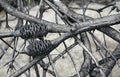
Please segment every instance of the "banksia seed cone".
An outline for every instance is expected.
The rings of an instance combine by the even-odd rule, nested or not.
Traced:
[[[28,24],[30,25],[26,25],[22,27],[14,32],[5,32],[7,33],[3,32],[5,33],[0,33],[0,38],[13,37],[20,37],[27,40],[27,39],[34,38],[42,38],[42,37],[47,35],[48,31],[46,28],[46,25],[40,24]]]
[[[30,56],[35,56],[33,57],[38,56],[45,55],[45,56],[49,54],[54,48],[54,47],[51,42],[50,40],[39,40],[41,41],[36,40],[35,41],[30,43],[31,44],[27,46],[27,51],[25,53]]]
[[[46,35],[48,32],[46,29],[46,26],[41,24],[40,25],[38,24],[31,24],[29,25],[23,26],[23,27],[19,29],[20,35],[21,33],[21,38],[25,39],[34,38],[40,38]]]

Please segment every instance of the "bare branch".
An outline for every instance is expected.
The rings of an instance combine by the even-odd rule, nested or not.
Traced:
[[[111,72],[116,63],[116,61],[112,59],[114,58],[111,56],[108,57],[103,59],[99,61],[99,64],[103,66],[104,69],[103,70],[105,73],[107,77]],[[120,50],[120,43],[116,48],[113,53],[113,55],[117,60],[120,59],[120,52],[119,54]],[[95,64],[91,65],[93,66],[92,69],[96,67],[96,65]],[[92,71],[92,73],[94,72],[96,71]]]
[[[106,27],[98,29],[99,30],[107,35],[113,39],[119,42],[120,44],[120,32],[119,32],[113,28],[111,27]]]
[[[92,60],[90,56],[87,52],[88,51],[83,50],[84,60],[84,61],[81,67],[80,72],[81,77],[83,77],[87,76],[91,68],[91,66],[90,66],[92,62]],[[81,39],[84,45],[88,48],[90,52],[92,52],[90,42],[88,38],[86,33],[82,34],[81,35]]]
[[[26,71],[31,67],[38,62],[43,58],[45,57],[44,56],[40,56],[36,57],[33,61],[30,61],[32,62],[26,65],[21,68],[19,69],[21,70],[17,70],[14,74],[12,74],[8,77],[18,77],[19,76]]]
[[[49,31],[54,32],[70,32],[70,29],[75,30],[77,30],[74,28],[67,27],[64,25],[57,24],[43,20],[39,20],[39,19],[29,15],[23,13],[17,10],[5,2],[6,1],[0,0],[0,4],[6,11],[12,15],[17,16],[17,17],[25,19],[31,21],[41,24],[42,22],[42,24],[46,24]],[[116,14],[116,15],[107,16],[102,18],[98,18],[93,20],[89,20],[85,22],[77,24],[73,24],[78,26],[77,27],[77,28],[78,29],[82,32],[96,29],[97,27],[97,29],[100,28],[110,26],[117,24],[119,24],[120,20],[120,14]]]

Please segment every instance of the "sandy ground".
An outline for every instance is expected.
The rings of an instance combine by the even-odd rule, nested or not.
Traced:
[[[60,77],[67,77],[73,75],[75,73],[76,73],[70,58],[66,53],[64,56],[64,58],[60,58],[54,65],[57,72],[59,76]],[[83,51],[82,51],[83,49],[79,46],[78,45],[73,48],[73,49],[69,51],[72,55],[74,59],[76,66],[77,70],[79,70],[81,65],[83,61],[83,54],[82,56]],[[5,56],[0,60],[0,77],[7,77],[6,73],[8,66],[2,67],[3,64],[11,60],[11,57],[9,57],[13,51],[13,50],[9,48],[7,52],[7,55],[3,55]],[[29,62],[28,59],[29,57],[26,55],[19,55],[16,60],[16,63],[14,64],[17,68],[17,69]],[[44,13],[43,18],[44,19],[48,21],[55,22],[55,15],[54,11],[50,9],[51,10],[48,10]],[[110,38],[106,36],[108,48],[111,50],[115,50],[114,49],[117,45],[118,43],[114,41]],[[64,44],[60,44],[57,48],[58,49],[53,50],[50,54],[51,54],[52,58],[54,57],[65,49],[66,48],[62,45]],[[110,75],[110,77],[120,77],[120,72],[119,74],[120,68],[119,69],[117,65],[113,70],[113,71]],[[99,16],[99,14],[93,11],[90,11],[90,10],[86,12],[86,15],[96,18],[100,17]],[[52,34],[48,34],[46,38],[46,39],[50,39],[51,40],[56,38],[60,36],[59,35],[54,33]],[[97,31],[95,31],[95,36],[96,34],[98,38],[102,41],[103,41],[103,34],[101,32]],[[31,15],[35,16],[36,14],[36,12],[38,8],[38,6],[36,7],[34,7],[30,12]],[[91,4],[90,3],[89,7],[94,8],[98,8],[103,7],[103,5]],[[71,38],[65,41],[67,45],[68,46],[72,44],[73,44],[74,40]],[[109,8],[105,9],[102,13],[102,16],[104,16],[108,15],[108,13],[110,9],[111,8]],[[21,39],[19,39],[17,49],[18,51],[20,47],[23,43],[25,41]],[[5,22],[1,24],[4,26],[1,27],[0,32],[6,31],[10,31],[7,29],[5,29]],[[17,20],[14,21],[10,21],[9,24],[11,26],[14,28],[15,24],[16,26]],[[97,59],[101,59],[97,52],[92,53],[94,54]],[[35,77],[35,73],[34,71],[31,71],[31,77]],[[3,46],[7,46],[1,41],[0,42],[0,46],[5,47]],[[91,44],[92,42],[92,49],[95,50],[95,46],[92,41]],[[113,28],[120,29],[119,25],[117,25]],[[78,10],[74,10],[77,12],[82,14],[82,11]],[[59,18],[59,24],[63,24],[63,23]],[[47,74],[47,77],[54,77],[49,74]],[[42,70],[39,66],[40,70],[40,74],[42,75]],[[49,59],[45,58],[45,62],[48,62],[48,60]],[[77,7],[79,7],[73,4],[70,5]],[[116,14],[116,12],[112,12],[111,14]],[[9,39],[5,39],[5,40],[9,40],[12,38],[7,38]],[[35,69],[33,68],[31,68],[31,70]],[[22,75],[22,77],[26,76],[24,75]],[[9,16],[10,18],[13,16]],[[48,69],[52,69],[51,67]]]

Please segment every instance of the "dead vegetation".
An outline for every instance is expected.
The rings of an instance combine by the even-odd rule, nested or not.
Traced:
[[[31,77],[69,77],[107,77],[111,74],[118,71],[119,68],[115,70],[113,66],[119,67],[120,51],[120,34],[119,30],[120,18],[119,10],[120,11],[119,2],[116,0],[59,0],[0,0],[0,6],[1,10],[0,11],[4,11],[4,16],[2,16],[0,21],[1,25],[0,36],[0,45],[1,43],[0,50],[1,48],[0,55],[0,73],[3,73],[4,77],[16,77],[20,76]],[[91,5],[94,6],[94,4],[101,7],[90,7]],[[109,9],[105,15],[104,12],[105,9]],[[93,11],[97,13],[92,14]],[[117,75],[119,77],[120,74]],[[35,11],[34,9],[35,6]]]

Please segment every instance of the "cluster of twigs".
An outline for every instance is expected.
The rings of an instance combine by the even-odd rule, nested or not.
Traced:
[[[97,11],[101,16],[101,12],[106,8],[111,6],[113,7],[110,12],[114,10],[114,9],[118,9],[115,11],[119,12],[119,8],[117,6],[116,7],[114,2],[111,3],[99,9],[90,9],[86,7],[92,2],[88,0],[85,4],[82,0],[80,6],[81,6],[83,11],[83,15],[78,13],[74,12],[72,8],[68,8],[68,6],[60,0],[32,0],[28,0],[31,2],[27,3],[27,0],[15,0],[15,1],[17,5],[13,7],[9,2],[5,2],[5,0],[0,0],[0,4],[2,8],[6,13],[6,26],[7,28],[11,28],[8,23],[8,19],[7,14],[10,14],[18,18],[18,22],[13,32],[0,33],[0,39],[6,44],[5,48],[1,47],[2,53],[0,54],[0,58],[1,60],[5,53],[6,54],[10,57],[12,56],[6,53],[9,47],[13,49],[12,57],[11,61],[5,64],[9,66],[8,71],[9,73],[9,70],[14,70],[15,68],[15,72],[10,74],[9,77],[17,77],[24,73],[26,74],[27,77],[30,77],[30,74],[25,73],[27,71],[29,72],[31,67],[34,66],[36,74],[37,77],[40,77],[39,71],[38,64],[42,67],[43,71],[43,77],[46,77],[46,72],[47,72],[56,77],[59,77],[54,67],[54,63],[66,53],[69,55],[76,71],[76,74],[70,77],[85,77],[88,75],[91,77],[108,77],[108,76],[111,72],[117,61],[120,57],[120,46],[119,44],[113,52],[112,52],[107,48],[106,44],[103,44],[101,42],[94,34],[94,31],[97,30],[102,32],[117,42],[120,43],[120,32],[111,27],[115,25],[120,23],[120,14],[102,17],[100,18],[94,19],[85,15],[85,13],[87,9]],[[83,48],[83,52],[84,60],[82,64],[81,69],[77,70],[75,62],[74,63],[74,58],[69,51],[76,46],[77,45],[78,45]],[[14,63],[16,63],[16,57],[20,54],[30,54],[29,56],[33,56],[33,60],[28,64],[27,64],[19,69],[16,70],[15,66],[14,68]],[[42,19],[43,14],[47,9],[51,9],[55,11],[56,15],[60,17],[65,24],[58,24],[57,16],[56,17],[56,23],[50,22],[47,21]],[[17,41],[19,40],[19,36],[20,37],[31,44],[27,47],[29,51],[20,52],[20,51],[16,49]],[[94,56],[92,53],[92,49],[90,41],[87,33],[89,33],[91,36],[96,46],[97,51],[103,51],[99,53],[102,58],[102,60],[98,61]],[[51,56],[48,54],[59,45],[63,43],[65,48],[66,49],[59,54],[55,57],[55,58],[51,60]],[[49,40],[45,41],[43,37],[47,35],[49,33],[59,33],[60,35],[59,37],[53,40]],[[38,4],[39,8],[36,17],[29,15],[29,10],[36,4]],[[67,48],[67,44],[64,41],[71,37],[75,40],[74,44],[73,44],[68,47]],[[8,37],[13,37],[10,42],[5,41],[3,38],[10,38]],[[46,63],[42,60],[47,56],[50,62]],[[27,20],[24,26],[23,25],[23,20]],[[49,66],[52,66],[53,70],[48,69]],[[11,43],[14,43],[14,47],[12,47]],[[107,42],[106,41],[104,37],[105,43]],[[79,34],[80,38],[78,36]]]

